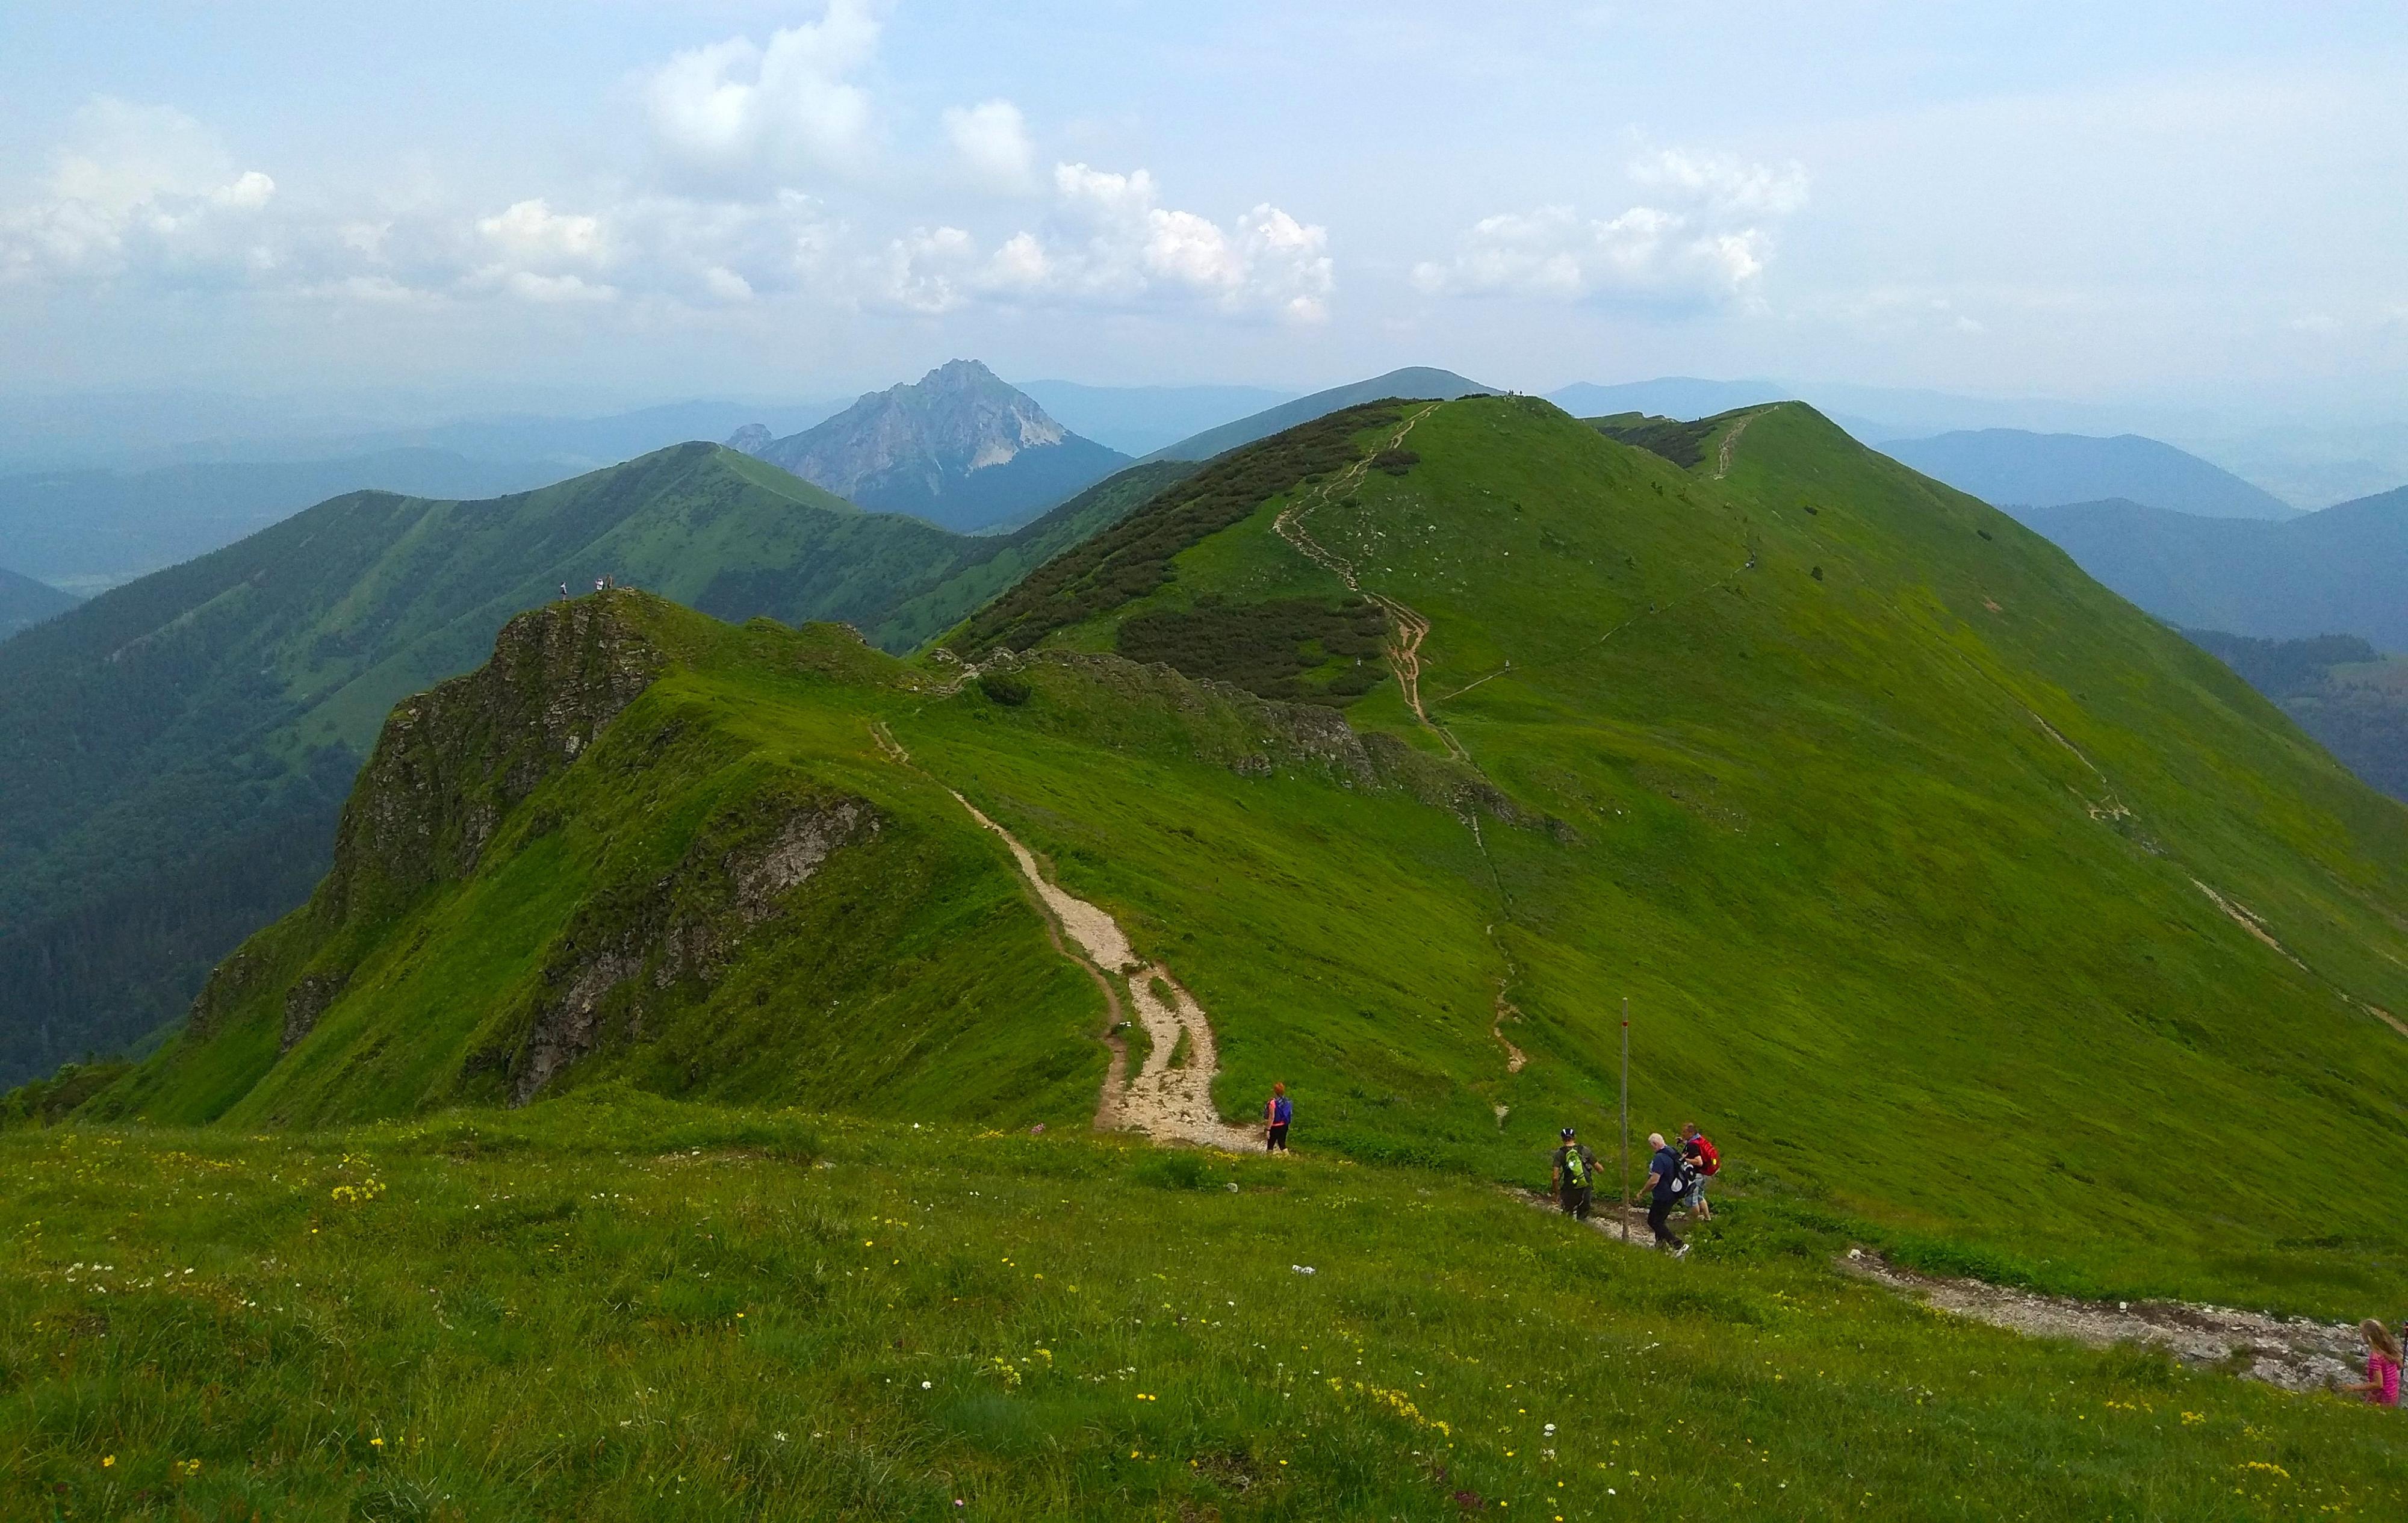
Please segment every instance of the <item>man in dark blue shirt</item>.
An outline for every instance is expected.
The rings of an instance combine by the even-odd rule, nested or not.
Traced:
[[[1670,1245],[1677,1257],[1685,1256],[1689,1246],[1671,1230],[1667,1220],[1669,1212],[1681,1201],[1686,1180],[1681,1157],[1660,1133],[1650,1133],[1648,1142],[1655,1150],[1645,1185],[1650,1192],[1648,1222],[1658,1248]]]

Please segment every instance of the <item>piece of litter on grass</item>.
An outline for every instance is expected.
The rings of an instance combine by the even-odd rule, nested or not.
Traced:
[[[1291,1264],[1292,1272],[1307,1275],[1316,1274],[1315,1267]]]

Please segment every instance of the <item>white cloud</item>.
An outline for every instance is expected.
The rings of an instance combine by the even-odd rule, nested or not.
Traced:
[[[545,198],[537,198],[515,203],[503,212],[478,222],[478,231],[508,259],[525,266],[555,266],[563,264],[595,265],[604,262],[606,251],[601,219],[589,214],[555,214]]]
[[[1021,110],[1010,100],[995,99],[971,108],[950,108],[942,115],[942,124],[949,143],[963,167],[983,187],[1004,193],[1019,193],[1034,188],[1034,151]]]
[[[1054,215],[1045,233],[1023,230],[982,256],[970,234],[949,226],[893,241],[882,262],[878,295],[888,303],[919,312],[947,310],[975,299],[1111,308],[1203,302],[1232,314],[1272,313],[1293,321],[1318,322],[1326,317],[1334,277],[1326,231],[1265,203],[1225,226],[1197,212],[1161,207],[1155,183],[1148,171],[1107,172],[1078,163],[1055,167]]]
[[[1657,203],[1636,205],[1608,218],[1584,217],[1567,204],[1483,218],[1464,233],[1453,259],[1420,263],[1412,272],[1416,286],[1432,295],[1503,295],[1555,300],[1616,299],[1680,306],[1752,304],[1772,256],[1773,237],[1768,223],[1801,209],[1808,194],[1807,176],[1797,165],[1779,169],[1721,157],[1667,150],[1643,156],[1628,165],[1627,176]]]
[[[1794,163],[1780,169],[1742,162],[1729,156],[1691,154],[1678,150],[1662,150],[1636,160],[1627,167],[1630,180],[1642,186],[1666,191],[1675,199],[1705,207],[1719,214],[1745,217],[1780,216],[1793,213],[1805,206],[1810,183],[1803,168]]]
[[[646,80],[643,101],[657,141],[672,161],[714,181],[789,184],[816,171],[852,174],[861,170],[874,145],[868,93],[851,79],[875,54],[880,27],[864,0],[829,0],[820,21],[776,31],[765,48],[741,37],[679,53]]]
[[[500,284],[512,295],[523,300],[539,303],[606,302],[617,299],[620,294],[616,288],[605,283],[589,281],[574,274],[550,276],[521,270],[509,272]]]
[[[274,250],[264,238],[262,216],[276,195],[274,180],[259,170],[241,170],[203,125],[173,108],[97,97],[77,112],[70,135],[33,202],[0,214],[0,280],[109,280],[150,274],[202,285],[239,280],[276,263]]]

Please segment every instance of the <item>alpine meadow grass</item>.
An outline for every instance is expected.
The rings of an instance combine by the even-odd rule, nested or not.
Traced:
[[[0,1512],[9,1516],[451,1519],[992,1518],[2225,1518],[2400,1516],[2408,1478],[2395,1415],[2180,1369],[2159,1355],[2034,1342],[1918,1308],[1829,1267],[1846,1240],[1736,1190],[1684,1263],[1624,1246],[1484,1185],[1414,1169],[1171,1152],[1107,1140],[680,1105],[617,1089],[529,1107],[281,1137],[72,1128],[0,1135]]]

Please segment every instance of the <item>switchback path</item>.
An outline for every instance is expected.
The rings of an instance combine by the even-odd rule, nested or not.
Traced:
[[[1190,1142],[1241,1152],[1260,1145],[1253,1130],[1221,1122],[1211,1094],[1218,1065],[1213,1033],[1204,1010],[1161,963],[1147,964],[1136,955],[1123,931],[1108,912],[1048,882],[1029,849],[954,790],[946,790],[978,825],[1000,837],[1044,908],[1050,935],[1058,925],[1054,944],[1086,967],[1105,992],[1111,1023],[1117,1028],[1123,1014],[1116,986],[1124,986],[1150,1041],[1150,1049],[1134,1081],[1126,1073],[1126,1047],[1117,1040],[1096,1114],[1097,1128],[1136,1130],[1158,1142]],[[872,723],[872,737],[888,759],[925,775],[882,723]],[[1065,937],[1076,952],[1063,947]]]
[[[1274,519],[1274,529],[1302,554],[1338,577],[1349,590],[1379,606],[1390,617],[1393,632],[1386,654],[1407,704],[1421,724],[1438,737],[1455,758],[1469,765],[1471,759],[1458,741],[1425,711],[1420,691],[1419,648],[1431,628],[1427,620],[1400,600],[1362,588],[1354,564],[1320,544],[1303,526],[1303,518],[1312,510],[1357,486],[1366,474],[1376,451],[1363,456],[1322,484],[1318,489],[1285,507]],[[1398,449],[1417,423],[1440,404],[1432,402],[1410,414],[1383,448]]]

